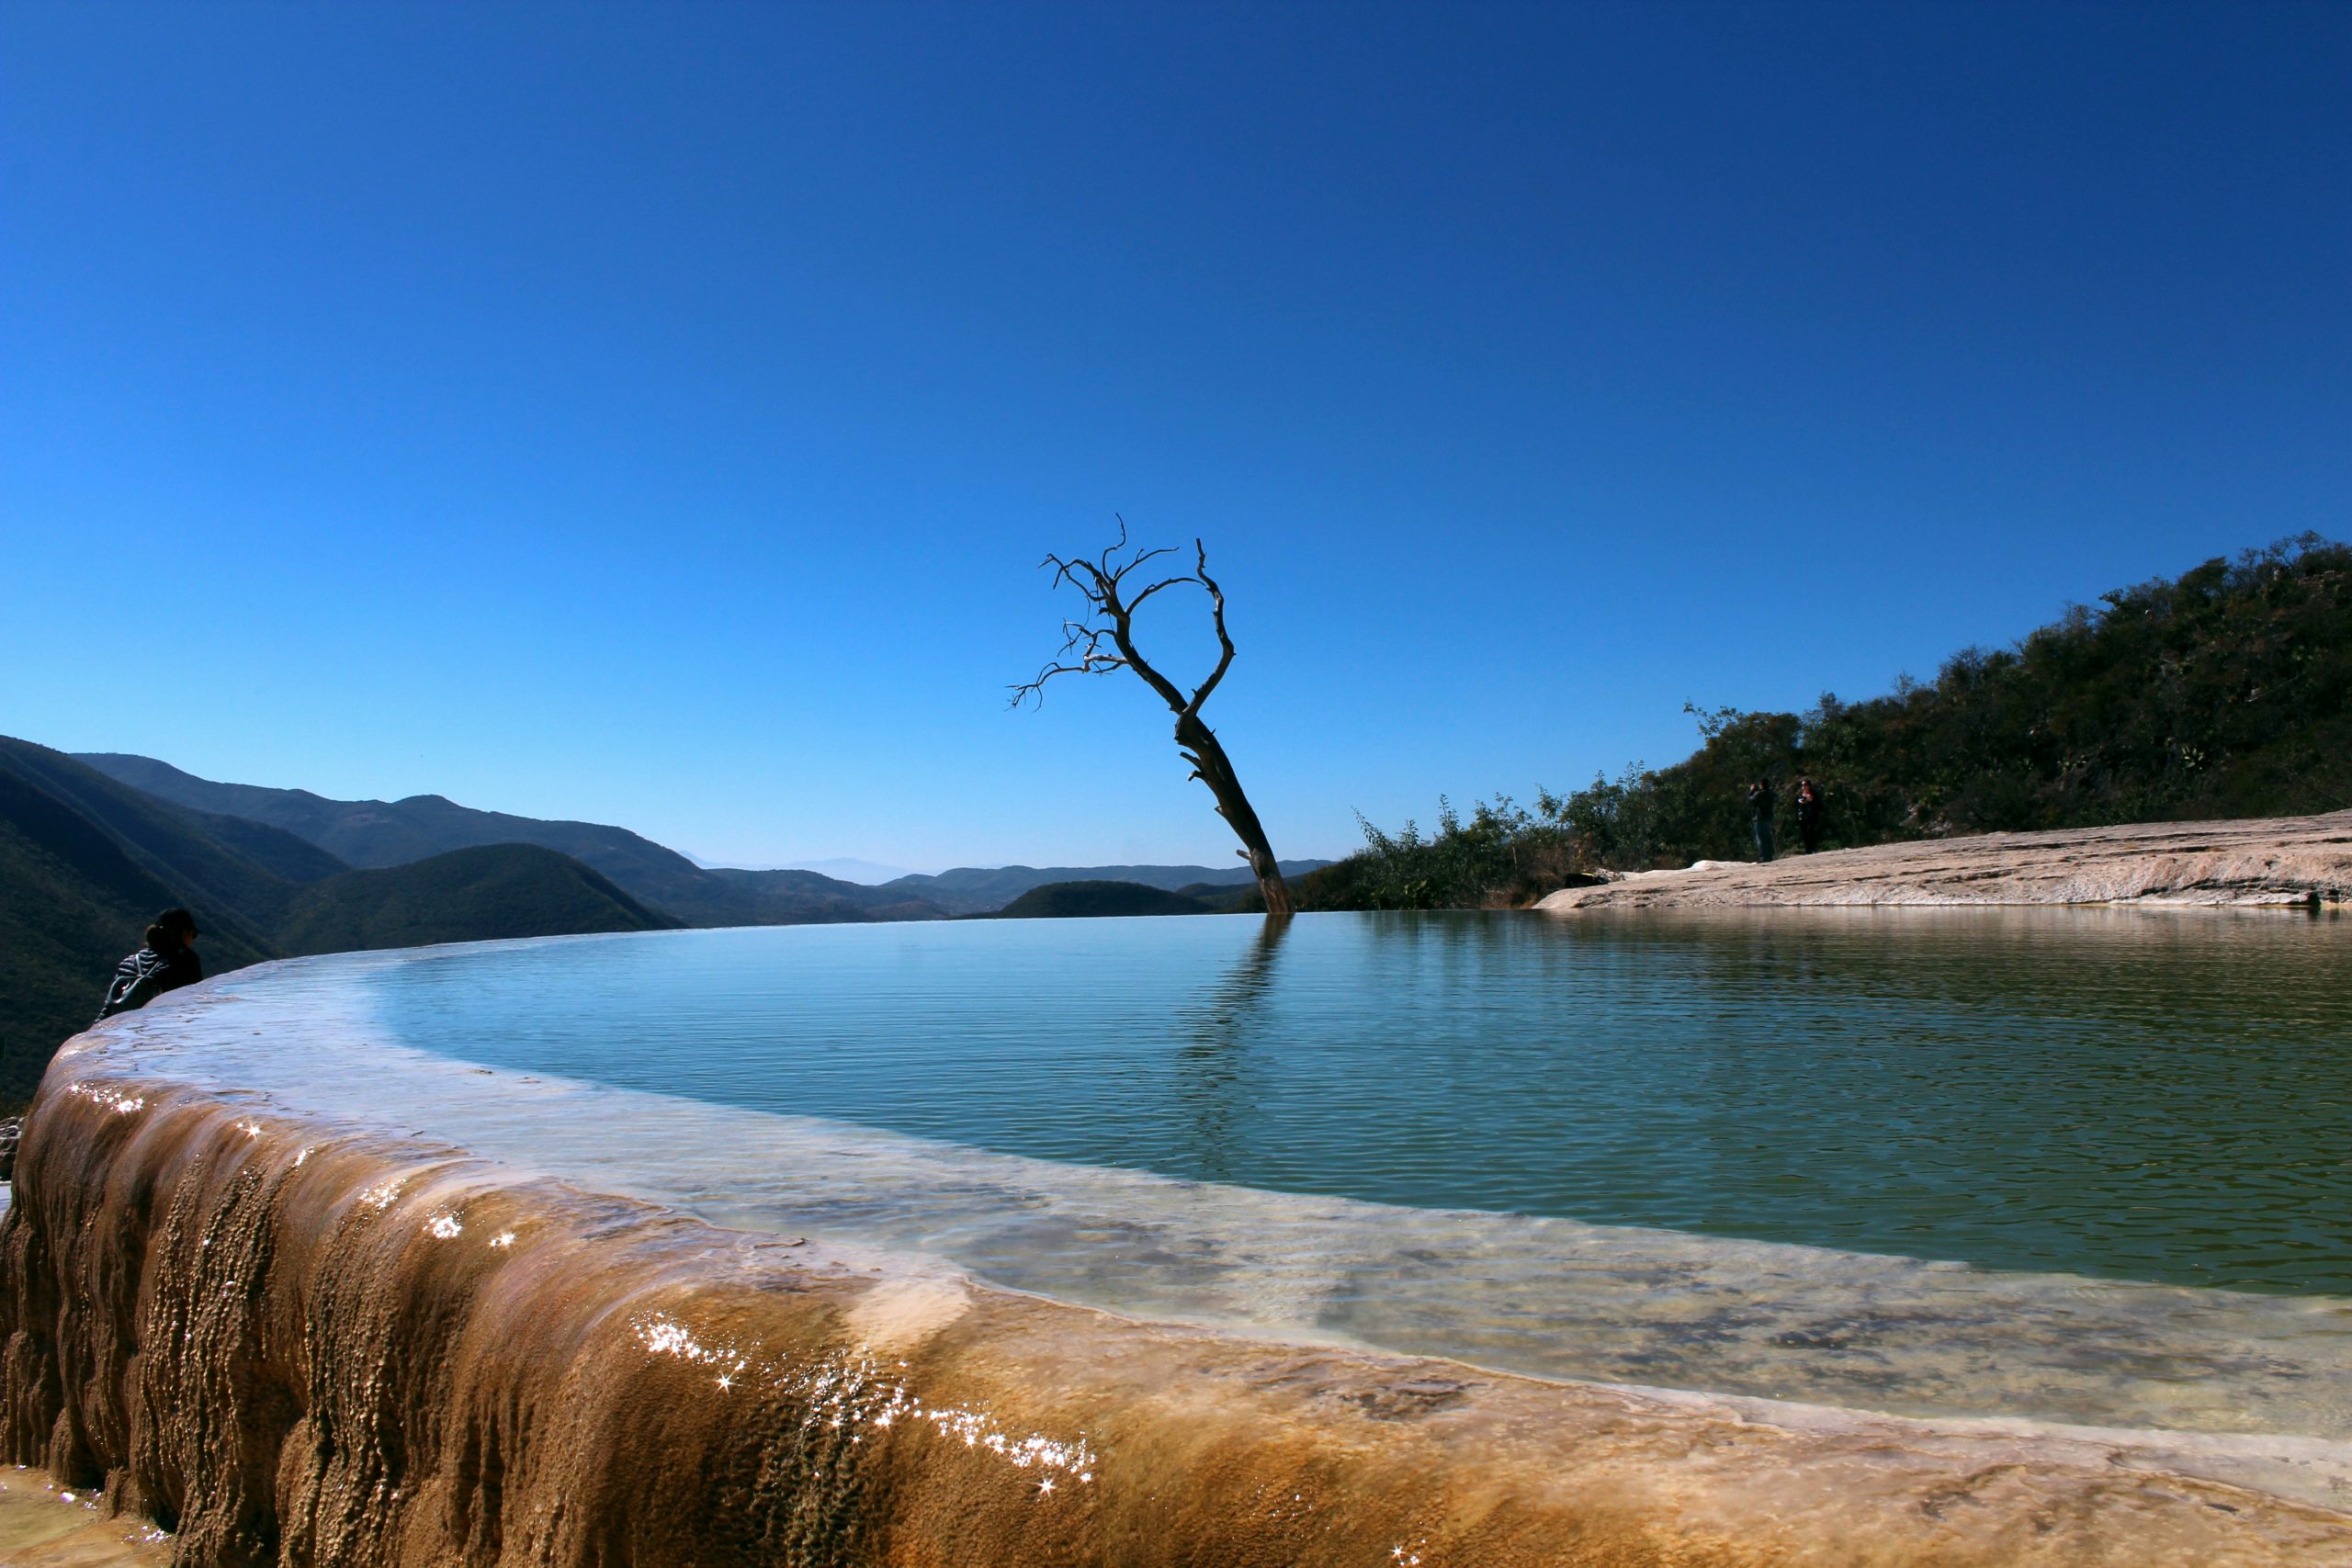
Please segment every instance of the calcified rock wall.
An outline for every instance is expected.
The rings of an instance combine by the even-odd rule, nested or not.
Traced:
[[[2196,823],[2159,823],[1914,841],[1804,855],[1795,853],[1794,821],[1784,818],[1778,824],[1781,858],[1766,864],[1707,862],[1681,870],[1616,874],[1603,886],[1556,891],[1536,905],[1545,909],[1786,906],[2164,904],[2259,906],[2352,902],[2352,810],[2306,818]]]
[[[1861,1417],[1768,1422],[1724,1403],[1497,1377],[1450,1365],[1286,1347],[1139,1323],[714,1228],[656,1210],[523,1180],[451,1152],[282,1118],[168,1083],[84,1077],[94,1053],[59,1062],[29,1117],[15,1205],[0,1232],[0,1427],[10,1457],[108,1493],[175,1529],[180,1563],[693,1565],[1297,1568],[1301,1565],[1747,1564],[2316,1563],[2352,1561],[2352,1517],[2218,1483],[2132,1469],[2122,1448]]]

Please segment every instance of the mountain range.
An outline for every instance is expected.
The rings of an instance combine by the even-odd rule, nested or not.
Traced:
[[[195,809],[131,788],[57,751],[0,737],[0,1105],[26,1099],[57,1044],[92,1021],[116,960],[138,945],[148,919],[175,904],[195,909],[203,932],[198,950],[210,974],[300,953],[507,936],[655,930],[684,923],[649,908],[576,859],[529,843],[479,846],[426,856],[395,871],[358,870],[296,834],[246,818]]]
[[[464,807],[435,794],[390,801],[337,801],[303,790],[219,783],[200,778],[156,759],[119,753],[83,753],[74,760],[150,795],[196,811],[243,819],[284,830],[359,869],[386,869],[458,849],[505,843],[534,844],[570,856],[691,927],[937,918],[944,911],[901,892],[865,886],[799,870],[752,871],[708,868],[623,828],[584,822],[539,819]]]
[[[117,958],[138,945],[147,919],[178,904],[197,911],[208,974],[297,954],[485,939],[731,925],[922,919],[995,912],[1045,884],[1114,880],[1173,892],[1247,886],[1247,869],[1174,866],[962,868],[868,886],[807,871],[708,868],[623,828],[474,810],[435,795],[389,801],[338,801],[311,792],[209,781],[153,758],[121,753],[69,754],[0,736],[0,1110],[24,1100],[58,1043],[89,1023]],[[1326,863],[1284,863],[1293,875]],[[1099,899],[1068,910],[1095,913]]]
[[[1248,867],[1213,868],[1196,865],[1119,865],[1087,867],[1038,867],[1010,865],[992,868],[959,867],[935,874],[910,874],[883,885],[877,891],[927,902],[952,915],[990,913],[1005,909],[1030,890],[1052,885],[1109,883],[1135,885],[1172,893],[1200,888],[1243,888],[1255,883]],[[1311,859],[1279,863],[1285,876],[1296,877],[1333,863]]]
[[[934,874],[909,874],[875,886],[845,881],[804,869],[746,870],[707,866],[622,828],[575,821],[539,819],[463,807],[438,795],[416,795],[391,802],[333,800],[303,790],[216,783],[152,758],[121,753],[78,753],[74,760],[146,794],[186,807],[281,829],[358,868],[387,868],[458,848],[497,843],[529,843],[558,851],[586,863],[645,903],[695,926],[913,919],[994,912],[1037,886],[1077,881],[1122,881],[1173,891],[1198,885],[1241,887],[1253,880],[1246,866],[1150,865],[956,868]],[[1285,874],[1299,875],[1330,863],[1306,860],[1282,862]]]

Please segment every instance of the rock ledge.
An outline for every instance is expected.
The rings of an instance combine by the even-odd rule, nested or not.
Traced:
[[[2158,823],[1924,840],[1781,858],[1767,864],[1703,861],[1684,870],[1624,874],[1600,886],[1562,889],[1534,906],[1546,910],[1802,906],[1826,907],[2131,904],[2228,907],[2312,907],[2352,901],[2352,809],[2321,816],[2217,822]]]

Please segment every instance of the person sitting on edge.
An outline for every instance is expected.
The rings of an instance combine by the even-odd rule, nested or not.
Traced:
[[[192,945],[200,933],[189,910],[176,908],[164,911],[147,927],[142,948],[120,960],[97,1018],[99,1021],[117,1013],[137,1010],[163,992],[196,983],[203,978],[202,965]]]
[[[1772,820],[1774,807],[1773,791],[1769,780],[1758,779],[1750,785],[1747,793],[1747,800],[1751,815],[1758,860],[1759,863],[1771,862],[1774,852]]]
[[[1808,776],[1800,776],[1796,792],[1796,812],[1804,852],[1810,854],[1816,850],[1821,832],[1824,801],[1819,786]]]

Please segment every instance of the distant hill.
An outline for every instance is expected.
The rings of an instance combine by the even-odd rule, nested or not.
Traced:
[[[1213,912],[1211,905],[1193,897],[1135,882],[1090,880],[1055,883],[1031,888],[989,919],[1080,918],[1207,914]]]
[[[656,900],[696,926],[774,924],[940,919],[945,911],[931,901],[887,887],[869,887],[797,869],[751,870],[715,868],[701,872],[705,880],[689,897]]]
[[[92,1021],[116,961],[139,944],[147,920],[163,908],[186,904],[205,931],[198,948],[209,975],[300,951],[672,926],[590,869],[555,852],[515,845],[441,856],[395,873],[356,872],[312,843],[276,828],[153,797],[50,749],[0,737],[0,1108],[26,1100],[58,1043]]]
[[[1238,888],[1252,885],[1254,879],[1246,866],[1217,868],[1195,865],[1130,865],[1040,868],[1015,865],[993,868],[959,867],[933,875],[911,874],[883,885],[876,892],[924,900],[952,914],[964,915],[1002,909],[1029,890],[1056,883],[1117,882],[1140,885],[1172,892],[1194,886]],[[1285,877],[1299,877],[1332,863],[1322,860],[1281,861]]]
[[[243,818],[292,833],[355,867],[375,870],[407,864],[456,849],[514,843],[533,844],[571,856],[605,875],[635,899],[695,927],[940,918],[944,911],[910,890],[866,886],[803,870],[713,870],[623,828],[584,822],[540,819],[467,807],[439,795],[417,795],[392,802],[334,800],[307,791],[208,781],[155,759],[130,754],[85,753],[75,759],[131,787],[193,809]]]
[[[348,871],[312,884],[297,894],[277,934],[280,944],[291,955],[503,938],[522,933],[547,935],[674,928],[683,922],[650,910],[606,878],[575,859],[535,845],[502,844],[458,850],[394,868]]]
[[[831,859],[804,862],[788,868],[814,872],[842,881],[869,886],[875,886],[915,874],[903,867],[886,865],[853,857],[835,857]],[[698,862],[707,867],[711,863]]]
[[[1192,884],[1177,890],[1185,897],[1196,899],[1216,913],[1263,912],[1262,897],[1253,881],[1238,885]],[[1304,875],[1291,879],[1296,885],[1304,885],[1309,877]]]

